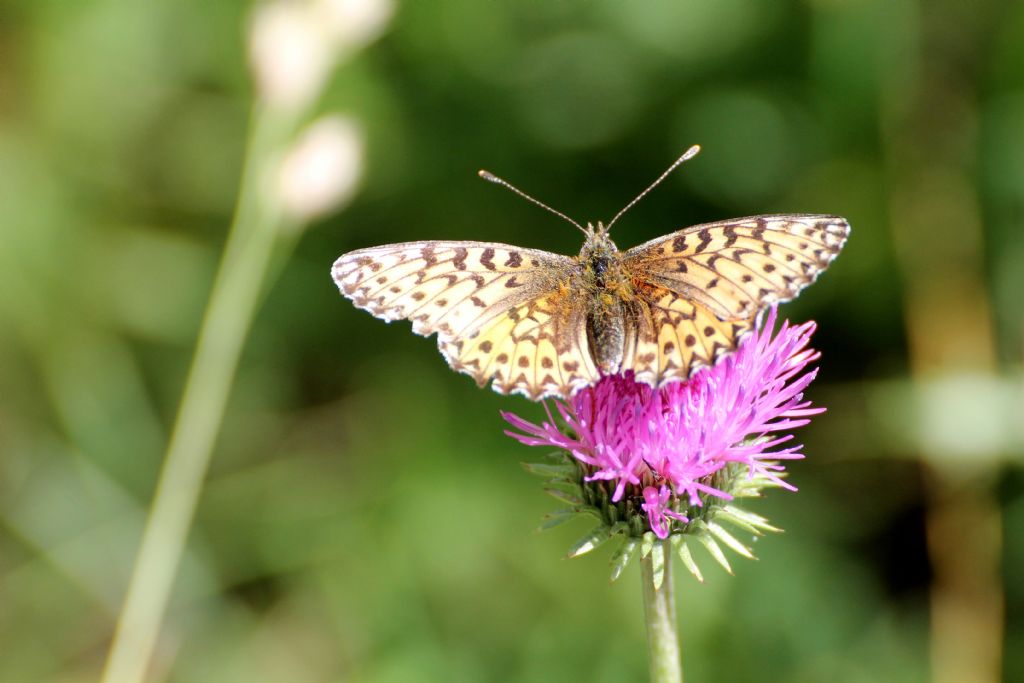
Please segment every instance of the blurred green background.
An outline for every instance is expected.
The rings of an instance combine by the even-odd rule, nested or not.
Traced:
[[[353,117],[365,133],[364,174],[349,206],[313,222],[292,249],[280,250],[244,353],[151,670],[151,680],[180,682],[639,681],[647,676],[638,569],[609,586],[606,548],[572,562],[561,558],[584,524],[533,534],[542,514],[558,506],[517,463],[542,456],[505,438],[499,409],[539,418],[539,406],[479,389],[447,368],[431,342],[358,311],[339,296],[328,271],[337,255],[355,248],[414,239],[490,239],[575,255],[581,238],[573,228],[475,177],[484,166],[581,221],[608,219],[690,144],[704,150],[615,226],[621,248],[697,222],[769,212],[833,212],[851,220],[853,237],[833,267],[783,313],[794,320],[817,319],[822,372],[809,394],[830,409],[799,434],[809,458],[790,467],[798,493],[775,492],[754,507],[787,532],[758,542],[759,562],[736,561],[734,578],[705,561],[707,584],[676,572],[685,666],[689,681],[1024,681],[1024,306],[1024,3],[1007,0],[529,0],[410,0],[398,4],[380,39],[341,60],[306,120],[332,111]],[[246,53],[249,1],[1,0],[0,22],[0,681],[94,681],[102,670],[238,191],[254,94]]]

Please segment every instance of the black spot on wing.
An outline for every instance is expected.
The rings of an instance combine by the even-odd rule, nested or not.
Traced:
[[[495,270],[496,266],[494,262],[495,251],[492,247],[487,247],[482,251],[480,258],[480,263],[489,270]]]
[[[703,228],[697,233],[700,241],[695,250],[696,253],[702,253],[710,244],[712,240],[711,231],[707,228]]]

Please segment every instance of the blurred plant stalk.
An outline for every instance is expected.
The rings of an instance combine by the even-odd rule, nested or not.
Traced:
[[[999,19],[999,4],[989,1],[967,4],[951,0],[918,4],[917,63],[921,68],[915,87],[894,87],[887,124],[891,177],[896,179],[891,196],[894,232],[906,286],[905,307],[912,379],[921,385],[967,375],[996,379],[998,371],[991,310],[984,280],[982,216],[972,178],[974,159],[968,157],[978,125],[978,94],[972,85],[983,81],[981,56]],[[996,478],[992,460],[984,452],[985,434],[978,433],[989,421],[971,421],[959,407],[944,415],[975,448],[954,458],[934,450],[920,453],[925,469],[927,542],[934,576],[931,588],[931,674],[933,683],[996,683],[1002,679],[1002,650],[1004,638],[1003,590],[1000,576],[1002,521],[994,489]]]
[[[641,578],[643,585],[644,607],[647,635],[650,675],[651,683],[683,683],[683,678],[674,593],[674,582],[672,574],[673,554],[670,540],[657,541],[658,551],[649,553],[641,561]]]
[[[276,1],[256,8],[250,32],[250,59],[258,94],[251,121],[249,140],[234,217],[199,332],[195,352],[103,674],[102,683],[140,683],[145,680],[225,410],[241,353],[267,280],[268,268],[276,251],[285,251],[308,222],[337,209],[351,197],[362,170],[362,138],[355,126],[341,117],[329,116],[313,123],[293,141],[295,134],[316,101],[335,65],[381,32],[393,6],[387,0],[318,0],[310,2]]]
[[[143,680],[176,574],[238,362],[277,236],[281,214],[278,203],[260,195],[257,181],[288,122],[266,110],[254,113],[246,170],[233,223],[200,330],[194,357],[125,599],[103,677],[104,683],[129,683]]]

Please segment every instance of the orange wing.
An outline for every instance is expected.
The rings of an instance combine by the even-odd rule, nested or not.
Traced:
[[[599,376],[590,357],[584,317],[574,312],[572,294],[565,285],[579,267],[574,259],[556,254],[495,243],[423,241],[362,249],[343,255],[335,262],[332,274],[342,293],[358,307],[386,320],[410,319],[415,333],[425,336],[437,333],[439,348],[452,369],[471,375],[481,386],[492,380],[495,391],[521,393],[535,400],[547,396],[567,397],[575,390],[595,381]]]
[[[844,218],[822,215],[772,215],[750,217],[694,226],[630,249],[624,256],[627,269],[639,280],[668,288],[709,309],[722,320],[751,318],[770,304],[791,300],[830,264],[844,244],[849,233],[849,226]]]
[[[740,319],[733,321],[722,321],[708,308],[670,289],[649,284],[640,291],[630,306],[627,318],[627,344],[622,369],[632,369],[636,380],[657,388],[672,381],[688,379],[699,368],[713,365],[721,356],[733,350],[753,326],[753,319]]]
[[[678,379],[688,379],[698,368],[713,365],[720,356],[731,351],[753,327],[757,314],[772,303],[790,300],[821,273],[839,253],[849,233],[849,224],[840,217],[819,215],[774,215],[749,217],[690,227],[631,249],[624,256],[624,266],[633,278],[635,298],[630,307],[627,353],[622,368],[632,368],[638,380],[656,386]]]

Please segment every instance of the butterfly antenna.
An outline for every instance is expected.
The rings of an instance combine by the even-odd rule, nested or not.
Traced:
[[[509,183],[485,170],[479,170],[478,175],[485,180],[502,186],[512,191],[527,200],[571,223],[585,234],[590,234],[580,224],[564,214],[541,202],[520,190]]]
[[[605,228],[607,232],[618,219],[658,185],[680,165],[684,162],[694,157],[700,150],[700,145],[693,145],[647,188],[615,215]]]

